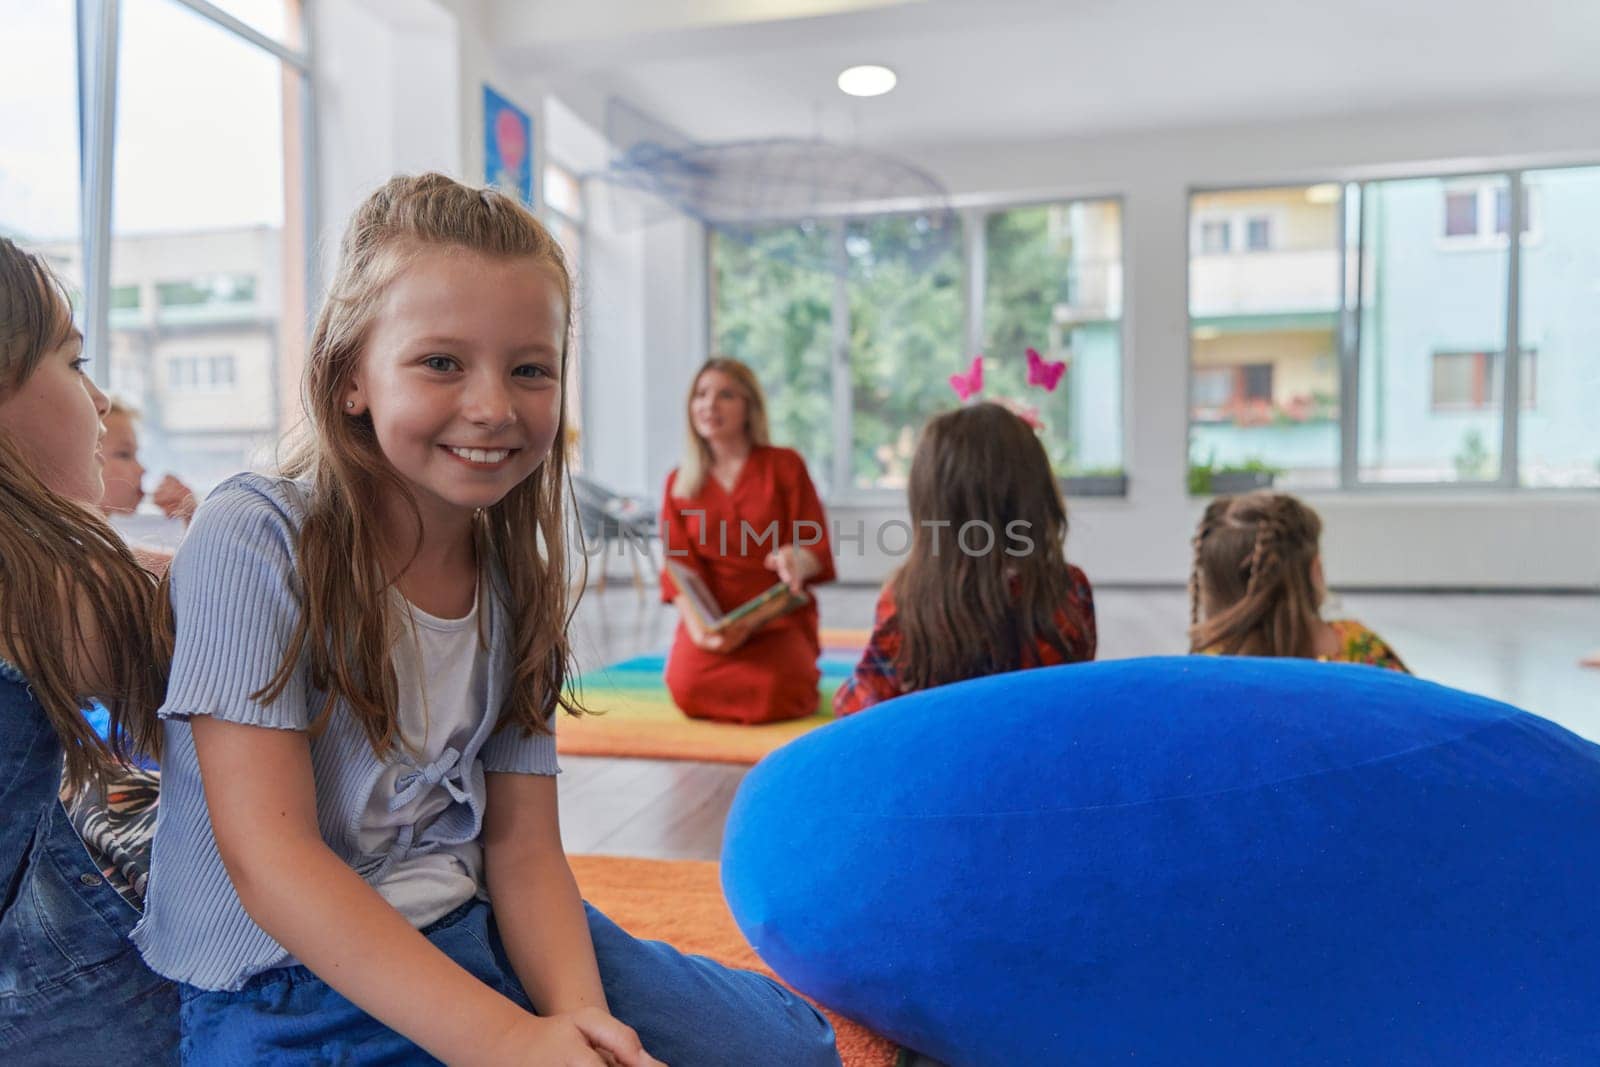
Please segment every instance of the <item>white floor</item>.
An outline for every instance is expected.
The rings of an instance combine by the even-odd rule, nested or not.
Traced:
[[[1419,677],[1504,701],[1535,712],[1593,740],[1600,741],[1600,670],[1579,668],[1578,659],[1600,649],[1600,595],[1574,595],[1350,593],[1330,600],[1329,615],[1358,618],[1385,637]],[[670,643],[674,615],[650,587],[637,591],[626,574],[617,573],[603,593],[589,588],[579,605],[574,636],[581,666],[592,667],[646,651],[664,651]],[[1096,593],[1100,659],[1181,654],[1186,651],[1187,595],[1179,590],[1100,589]],[[833,586],[818,590],[824,627],[869,628],[876,588]]]

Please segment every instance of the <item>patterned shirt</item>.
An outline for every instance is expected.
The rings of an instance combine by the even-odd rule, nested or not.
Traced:
[[[841,685],[833,700],[833,711],[836,716],[848,715],[907,692],[900,682],[895,664],[903,639],[889,583],[884,586],[877,604],[874,627],[867,646],[851,678]],[[1054,645],[1041,638],[1022,666],[1027,668],[1093,660],[1096,652],[1097,636],[1091,584],[1079,567],[1069,565],[1069,589],[1067,600],[1055,613],[1055,621],[1068,651],[1065,658]]]
[[[1388,644],[1374,632],[1356,620],[1334,620],[1329,623],[1341,640],[1342,652],[1335,657],[1319,656],[1320,661],[1343,662],[1370,665],[1409,674],[1410,670]]]
[[[1318,662],[1336,662],[1368,665],[1410,674],[1410,670],[1388,644],[1374,632],[1356,620],[1332,620],[1327,623],[1334,631],[1340,641],[1341,649],[1337,655],[1314,657]],[[1203,651],[1205,655],[1220,655],[1224,654],[1214,646]]]

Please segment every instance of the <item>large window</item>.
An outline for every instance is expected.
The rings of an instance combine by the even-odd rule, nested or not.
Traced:
[[[924,215],[883,216],[850,223],[844,239],[848,262],[850,331],[848,351],[851,376],[851,487],[858,489],[905,487],[917,430],[928,417],[955,404],[948,377],[962,367],[965,350],[960,246],[947,240],[935,246],[930,239],[929,221]]]
[[[1592,296],[1600,285],[1600,168],[1503,173],[1196,193],[1191,200],[1191,463],[1213,472],[1240,467],[1289,487],[1457,484],[1600,485],[1600,424],[1586,414],[1600,407],[1600,313]],[[1251,253],[1250,217],[1274,219],[1263,235],[1268,249]],[[1512,326],[1520,332],[1520,358],[1510,365],[1504,356]]]
[[[0,0],[0,21],[6,41],[4,62],[0,62],[0,219],[0,233],[26,249],[42,254],[72,293],[81,317],[84,282],[79,190],[80,171],[76,21],[72,4],[63,3],[40,4],[32,0]]]
[[[1358,362],[1360,408],[1358,414],[1358,459],[1360,480],[1373,483],[1490,482],[1501,476],[1502,413],[1498,405],[1450,414],[1433,413],[1429,376],[1434,352],[1499,351],[1504,342],[1508,253],[1505,242],[1477,241],[1462,245],[1440,242],[1442,204],[1444,232],[1448,234],[1452,199],[1461,188],[1455,181],[1430,178],[1371,182],[1361,188],[1359,245],[1360,267]],[[1476,203],[1491,201],[1507,178],[1472,179],[1467,186]]]
[[[986,392],[1012,398],[1039,413],[1045,445],[1058,476],[1120,474],[1122,469],[1121,312],[1122,295],[1121,204],[1114,200],[1092,200],[1009,209],[988,214],[985,227],[984,350],[988,357]],[[1046,367],[1063,364],[1062,372],[1047,371],[1042,379],[1055,387],[1030,383],[1026,353],[1032,347]]]
[[[1335,486],[1340,464],[1339,437],[1340,188],[1334,184],[1198,193],[1191,200],[1190,319],[1191,325],[1190,464],[1212,470],[1247,469],[1270,465],[1278,469],[1283,484],[1303,488]]]
[[[273,460],[279,435],[297,420],[306,317],[306,142],[301,117],[307,109],[309,58],[300,50],[301,0],[233,0],[215,5],[176,0],[79,0],[77,4],[0,0],[9,56],[0,79],[0,231],[43,253],[71,288],[99,383],[141,412],[142,459],[154,479],[170,470],[202,491],[232,473]]]
[[[1530,366],[1519,382],[1524,400],[1519,422],[1517,471],[1521,483],[1535,487],[1600,486],[1600,335],[1600,171],[1599,167],[1525,172],[1522,176],[1525,201],[1535,219],[1520,244],[1518,324],[1522,351],[1537,355],[1537,393],[1531,391],[1535,376]]]
[[[285,304],[304,291],[304,258],[295,211],[303,167],[298,128],[302,76],[277,54],[176,0],[120,0],[110,274],[113,290],[148,292],[112,319],[110,384],[141,411],[142,459],[153,473],[171,471],[193,484],[210,485],[234,472],[275,461],[278,437],[298,420],[299,377],[303,361],[303,317]],[[233,15],[276,36],[292,33],[296,4],[260,1],[230,4]]]
[[[1121,211],[1114,199],[995,209],[967,214],[956,233],[942,232],[937,217],[913,213],[870,216],[836,223],[771,226],[747,242],[714,232],[711,237],[713,348],[751,364],[768,392],[774,440],[802,449],[817,479],[836,492],[900,490],[905,484],[919,431],[928,418],[961,403],[949,381],[982,355],[983,387],[978,397],[1007,403],[1036,421],[1054,467],[1060,476],[1121,474]],[[836,360],[849,378],[835,381]]]
[[[818,485],[831,489],[834,451],[834,434],[831,361],[835,277],[818,266],[829,262],[835,231],[822,226],[776,226],[756,233],[749,243],[714,231],[711,236],[713,326],[712,347],[715,353],[740,359],[752,367],[762,383],[767,396],[770,431],[776,442],[801,450]]]

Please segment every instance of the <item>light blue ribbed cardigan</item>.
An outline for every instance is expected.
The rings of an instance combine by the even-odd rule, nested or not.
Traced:
[[[172,979],[211,990],[234,990],[263,970],[296,962],[249,918],[221,862],[207,809],[188,719],[197,714],[268,728],[305,730],[323,705],[325,694],[312,687],[306,660],[279,699],[266,706],[250,697],[274,676],[301,610],[293,541],[304,514],[302,484],[248,473],[220,485],[201,507],[171,566],[171,596],[176,618],[176,642],[166,701],[160,711],[164,724],[163,778],[145,915],[131,936],[152,969]],[[377,881],[395,860],[478,837],[484,812],[486,771],[552,775],[558,773],[554,734],[523,735],[516,727],[493,730],[513,672],[508,651],[512,630],[503,583],[496,579],[488,619],[488,699],[481,722],[462,751],[418,767],[396,750],[381,762],[342,704],[334,709],[326,728],[310,741],[321,837],[338,856],[371,883]],[[398,762],[412,767],[402,778],[463,795],[421,832],[402,833],[389,853],[364,855],[357,846],[357,827],[383,769]]]

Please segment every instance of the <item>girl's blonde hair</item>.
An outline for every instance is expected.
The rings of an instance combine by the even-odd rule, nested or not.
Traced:
[[[747,414],[746,433],[753,447],[770,445],[770,434],[764,394],[755,373],[742,361],[728,357],[711,357],[702,364],[693,378],[686,402],[687,429],[684,455],[673,481],[672,495],[680,500],[696,497],[703,487],[713,461],[709,445],[695,430],[692,411],[694,397],[702,377],[710,371],[720,372],[731,378],[745,398]]]
[[[86,502],[70,500],[47,487],[0,426],[0,644],[24,676],[64,746],[67,784],[74,790],[131,759],[133,752],[159,755],[160,728],[155,712],[163,699],[171,653],[168,627],[157,623],[165,609],[155,578],[138,564],[122,540]],[[46,355],[65,343],[72,331],[70,304],[59,283],[41,259],[0,238],[0,397],[24,386]],[[99,697],[111,714],[110,740],[102,740],[82,714],[86,696]],[[103,668],[101,691],[90,694],[70,663],[95,659]]]
[[[1321,603],[1312,570],[1319,553],[1321,522],[1316,512],[1291,495],[1261,491],[1241,495],[1218,497],[1207,507],[1193,540],[1194,556],[1190,580],[1191,618],[1191,651],[1264,656],[1315,657]]]
[[[926,424],[913,457],[907,492],[913,528],[910,556],[891,579],[896,614],[903,638],[894,666],[908,692],[1029,666],[1041,641],[1057,649],[1069,661],[1073,652],[1055,617],[1070,595],[1072,577],[1063,551],[1068,525],[1064,501],[1039,437],[1020,417],[996,403],[983,402],[942,414]],[[990,550],[970,555],[957,540],[967,523],[986,525]],[[1025,543],[1015,533],[1032,542],[1027,551],[1013,546]]]
[[[341,407],[387,287],[423,249],[455,248],[499,259],[528,259],[546,270],[562,296],[561,402],[554,446],[535,473],[474,519],[474,538],[482,566],[501,566],[509,591],[508,615],[515,629],[509,657],[514,670],[498,725],[546,733],[557,706],[577,715],[582,710],[570,690],[568,624],[570,617],[562,500],[566,488],[565,399],[573,295],[569,270],[560,245],[528,210],[495,190],[468,187],[440,174],[393,178],[358,208],[343,237],[337,270],[313,330],[306,370],[307,433],[283,473],[312,481],[307,510],[295,547],[304,608],[275,676],[255,698],[269,703],[282,695],[306,656],[313,685],[327,694],[324,716],[342,699],[380,757],[398,742],[398,692],[390,655],[398,621],[387,591],[401,575],[384,573],[374,500],[391,493],[408,502],[420,543],[421,520],[411,489],[383,455],[368,416],[350,417]]]

